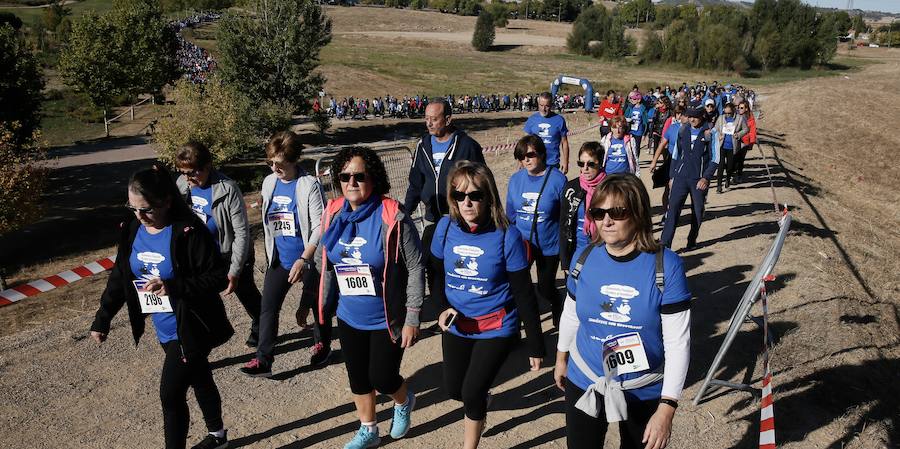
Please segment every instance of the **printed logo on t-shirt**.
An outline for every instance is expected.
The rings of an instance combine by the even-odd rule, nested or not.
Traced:
[[[640,295],[639,291],[630,286],[615,284],[608,285],[603,285],[600,290],[601,294],[607,297],[607,300],[600,305],[603,310],[599,315],[607,320],[620,323],[630,322],[631,318],[630,315],[631,308],[628,301]]]
[[[487,292],[483,287],[484,286],[478,286],[472,285],[468,290],[469,293],[477,294],[482,296],[488,293]]]
[[[455,285],[448,282],[447,285],[450,289],[463,291],[464,290],[466,289],[466,285],[465,284]]]
[[[207,221],[207,217],[203,209],[208,205],[208,201],[204,198],[200,196],[193,196],[192,194],[191,199],[192,204],[191,206],[192,210],[199,218],[205,222]]]
[[[148,280],[155,279],[160,277],[160,272],[159,265],[167,259],[160,254],[155,252],[141,252],[135,257],[144,264],[140,267],[141,277]]]
[[[534,213],[536,207],[539,194],[538,192],[523,192],[522,196],[524,200],[522,210],[527,213]]]
[[[538,136],[543,137],[550,137],[550,128],[553,126],[549,123],[541,123],[537,125],[540,129],[539,133],[538,131]],[[548,140],[544,140],[544,143],[549,143]]]
[[[478,276],[478,265],[477,258],[485,253],[480,247],[465,245],[453,246],[453,253],[458,255],[459,257],[454,263],[454,271],[458,274],[464,276]]]
[[[360,236],[356,236],[351,242],[347,243],[342,239],[337,243],[343,247],[340,253],[343,263],[348,264],[362,264],[362,253],[360,248],[369,242]]]
[[[432,161],[436,172],[439,171],[443,161],[445,158],[446,152],[441,152],[439,153],[433,153],[432,156]]]
[[[280,196],[274,196],[272,200],[273,204],[274,203],[278,205],[273,210],[284,211],[289,211],[288,207],[292,201],[290,197],[284,196],[278,195]]]

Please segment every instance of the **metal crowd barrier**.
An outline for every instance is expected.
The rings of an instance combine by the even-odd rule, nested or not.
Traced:
[[[385,167],[391,186],[390,195],[394,198],[402,201],[409,186],[408,179],[412,161],[412,151],[408,146],[396,145],[388,147],[374,148],[378,153]],[[322,157],[316,160],[315,170],[316,174],[323,186],[328,199],[333,199],[340,195],[340,191],[334,185],[330,165],[340,148],[321,150]],[[424,206],[420,203],[416,209],[410,212],[410,216],[421,235],[424,228]]]
[[[778,260],[792,221],[791,214],[785,210],[780,222],[779,231],[772,245],[766,254],[741,299],[731,318],[729,327],[724,340],[715,357],[696,396],[693,401],[694,405],[698,405],[711,386],[735,389],[757,393],[757,389],[747,384],[734,383],[713,378],[730,347],[744,322],[750,321],[759,322],[749,314],[753,306],[759,297],[765,281],[771,274]]]

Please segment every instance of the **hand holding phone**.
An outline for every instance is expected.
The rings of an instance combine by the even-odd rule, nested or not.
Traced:
[[[438,320],[439,325],[443,331],[448,331],[455,321],[459,313],[453,308],[449,308],[441,313]]]

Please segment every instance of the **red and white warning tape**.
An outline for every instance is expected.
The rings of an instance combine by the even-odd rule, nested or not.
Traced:
[[[76,281],[101,273],[112,268],[115,262],[115,256],[104,258],[54,275],[5,290],[0,291],[0,306],[4,306],[69,284]]]
[[[759,449],[776,449],[774,410],[774,401],[772,390],[771,381],[772,377],[769,365],[768,311],[766,287],[764,283],[775,280],[774,276],[770,274],[764,278],[760,291],[763,313],[764,371],[764,376],[762,386],[762,395],[760,407],[760,424]]]

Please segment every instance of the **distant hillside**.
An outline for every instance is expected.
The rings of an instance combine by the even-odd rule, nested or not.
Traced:
[[[663,0],[655,4],[658,5],[667,5],[672,6],[687,5],[691,5],[707,7],[717,5],[732,5],[748,7],[752,7],[752,2],[742,1],[720,0]]]

